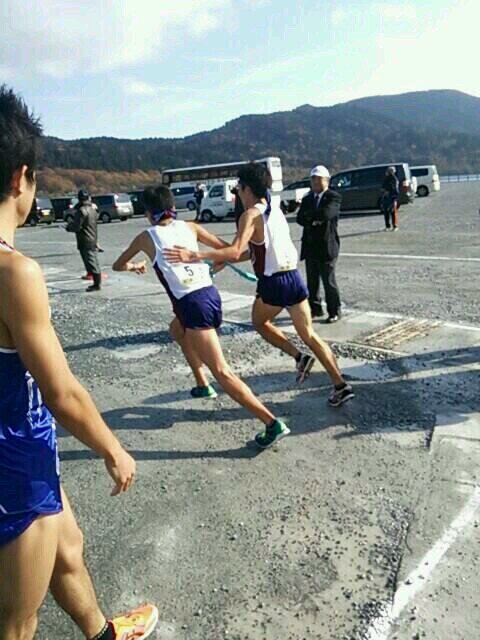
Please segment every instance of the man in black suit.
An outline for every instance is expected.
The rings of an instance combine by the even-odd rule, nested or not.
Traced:
[[[311,190],[302,200],[296,222],[304,228],[301,249],[301,260],[306,259],[306,266],[307,284],[309,292],[309,301],[313,317],[323,315],[320,291],[320,278],[322,279],[325,295],[328,315],[327,322],[332,323],[337,322],[341,315],[341,308],[340,295],[335,275],[335,267],[339,252],[340,242],[337,229],[341,202],[341,196],[334,191],[329,189],[330,174],[327,168],[322,165],[318,165],[312,169],[310,176],[311,180]]]

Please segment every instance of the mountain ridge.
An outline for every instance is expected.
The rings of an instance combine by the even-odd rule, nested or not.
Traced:
[[[285,168],[302,170],[320,161],[336,171],[347,166],[395,161],[400,158],[413,164],[436,163],[441,172],[480,172],[480,98],[454,90],[435,90],[384,96],[370,96],[326,107],[303,104],[290,111],[279,111],[269,114],[245,114],[209,131],[202,131],[180,138],[164,138],[124,139],[107,136],[71,140],[49,137],[45,138],[43,168],[84,169],[114,171],[153,171],[169,167],[225,162],[271,155],[280,156]]]

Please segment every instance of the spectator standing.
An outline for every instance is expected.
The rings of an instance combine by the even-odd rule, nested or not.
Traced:
[[[203,184],[197,183],[195,189],[194,196],[196,204],[196,214],[195,221],[202,221],[201,210],[201,206],[205,193],[205,189]]]
[[[337,322],[341,316],[341,307],[340,294],[336,279],[335,271],[340,245],[340,241],[338,233],[338,223],[341,200],[341,196],[329,188],[330,174],[327,168],[321,164],[313,168],[310,175],[311,183],[311,190],[302,200],[297,216],[297,223],[303,227],[301,250],[301,259],[306,261],[307,286],[309,293],[309,302],[313,317],[323,316],[323,311],[320,290],[320,278],[324,288],[328,316],[327,323]]]
[[[87,293],[101,290],[101,272],[98,258],[97,227],[97,212],[92,204],[89,193],[82,188],[78,193],[78,202],[75,207],[75,211],[73,219],[67,226],[67,231],[76,233],[77,247],[79,251],[87,273],[92,275],[93,279],[93,284],[86,289]]]
[[[399,188],[399,181],[396,175],[396,168],[392,166],[387,169],[382,187],[382,209],[385,219],[385,227],[388,231],[393,225],[393,231],[398,231],[398,219],[399,197],[400,193]]]

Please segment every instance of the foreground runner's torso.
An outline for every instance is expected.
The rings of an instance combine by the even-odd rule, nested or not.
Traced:
[[[212,282],[209,265],[203,262],[193,263],[172,263],[164,258],[163,250],[181,246],[194,251],[199,250],[197,239],[194,233],[186,222],[176,220],[165,226],[159,225],[153,226],[147,230],[155,246],[155,255],[153,266],[158,277],[170,296],[179,299],[190,293],[206,287],[212,286]]]
[[[55,424],[53,417],[43,401],[41,393],[33,377],[25,367],[13,346],[8,330],[4,325],[0,324],[0,525],[4,517],[19,514],[31,513],[40,514],[55,512],[61,510],[59,468]],[[0,239],[0,263],[13,254],[15,249]]]
[[[254,270],[257,277],[270,276],[276,273],[297,269],[298,254],[291,238],[288,223],[279,207],[271,207],[267,204],[258,203],[254,206],[260,213],[259,219],[263,228],[263,241],[261,231],[255,233],[249,244],[250,254]]]

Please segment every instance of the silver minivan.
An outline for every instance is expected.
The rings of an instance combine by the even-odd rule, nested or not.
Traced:
[[[400,194],[399,201],[401,205],[412,203],[415,197],[408,163],[392,163],[387,164],[358,167],[343,171],[332,176],[330,183],[330,187],[338,192],[342,197],[341,211],[367,210],[381,209],[382,186],[388,166],[394,166],[399,183]]]
[[[114,220],[119,220],[124,221],[133,216],[134,211],[130,196],[126,193],[109,193],[111,194],[97,195],[93,196],[92,199],[93,203],[97,206],[99,220],[104,223],[108,223]]]
[[[178,187],[171,187],[172,194],[174,195],[176,207],[178,209],[183,209],[187,208],[191,211],[195,210],[196,204],[194,192],[195,192],[195,187],[191,186],[180,186]]]
[[[412,176],[416,178],[417,182],[416,192],[419,197],[425,197],[434,192],[438,192],[440,189],[440,179],[436,165],[425,165],[421,166],[411,166],[410,168]]]

